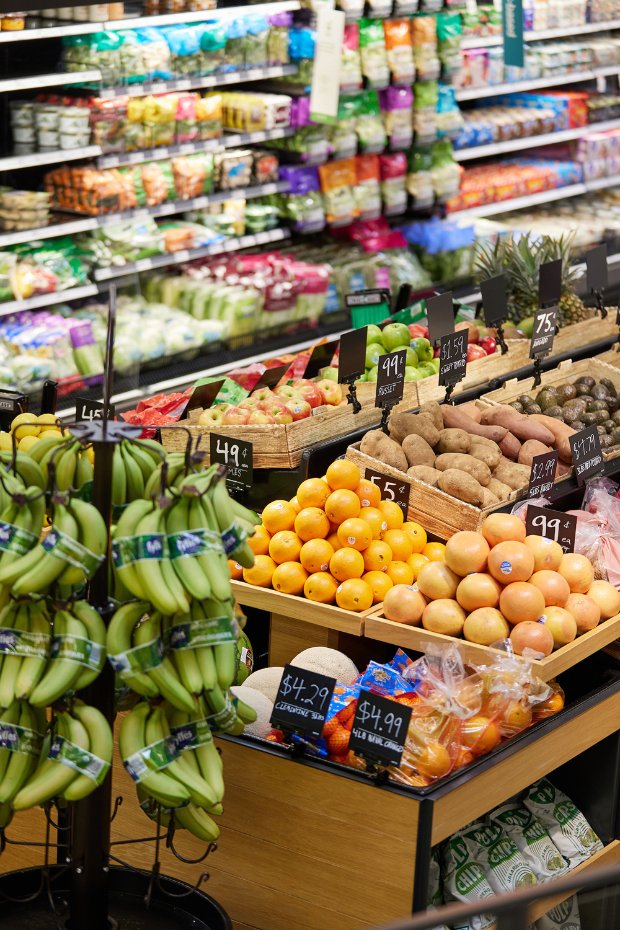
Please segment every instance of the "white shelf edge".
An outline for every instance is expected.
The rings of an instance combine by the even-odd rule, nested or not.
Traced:
[[[77,72],[55,72],[5,80],[0,81],[0,93],[10,92],[56,86],[72,85],[77,83],[96,82],[101,80],[101,73],[96,68]]]
[[[0,171],[8,171],[55,164],[61,164],[68,161],[91,158],[101,154],[101,146],[94,145],[74,149],[60,150],[49,152],[36,152],[19,155],[0,157]]]
[[[97,94],[100,99],[112,99],[116,97],[128,96],[132,97],[153,94],[221,86],[287,76],[296,73],[297,69],[295,65],[278,65],[261,68],[256,67],[235,71],[217,73],[205,76],[192,76],[164,81],[148,82],[124,86],[102,87],[96,89]]]
[[[584,24],[577,26],[555,28],[537,31],[528,31],[524,33],[524,41],[529,42],[574,36],[578,37],[584,34],[620,29],[620,20],[616,19],[604,22]],[[471,49],[497,46],[503,43],[502,34],[484,37],[464,36],[461,43],[462,49]]]
[[[521,197],[465,209],[458,211],[449,211],[448,218],[459,218],[468,217],[484,218],[491,216],[550,202],[561,199],[577,196],[588,191],[584,182],[535,193]]]
[[[31,309],[39,309],[49,306],[97,295],[99,291],[98,287],[94,284],[90,284],[48,294],[44,294],[21,300],[16,300],[4,303],[0,303],[0,318],[15,313]]]
[[[460,162],[548,145],[578,139],[592,132],[599,132],[620,128],[620,119],[615,119],[572,129],[562,130],[551,133],[535,135],[463,149],[454,151],[454,159]]]
[[[0,250],[6,247],[22,243],[31,242],[89,231],[97,228],[98,222],[96,218],[88,218],[60,223],[53,223],[47,226],[12,232],[0,232]]]
[[[519,81],[487,86],[457,89],[456,94],[457,101],[464,101],[480,99],[498,95],[577,83],[594,80],[598,77],[605,77],[620,74],[620,63],[588,70]]]

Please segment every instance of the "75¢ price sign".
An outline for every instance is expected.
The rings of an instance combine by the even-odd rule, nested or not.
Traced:
[[[361,690],[352,726],[349,748],[367,758],[389,765],[399,765],[405,746],[412,708],[408,706],[369,691]]]
[[[274,704],[271,720],[272,726],[287,731],[294,731],[317,737],[321,734],[336,683],[336,679],[291,665],[286,665],[284,669]]]

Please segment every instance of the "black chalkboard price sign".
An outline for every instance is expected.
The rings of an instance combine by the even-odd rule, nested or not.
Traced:
[[[210,463],[218,463],[226,466],[227,470],[226,482],[229,490],[232,494],[242,492],[253,486],[253,447],[251,442],[214,433],[210,433]]]
[[[301,732],[309,736],[320,737],[323,728],[336,682],[333,678],[288,664],[285,666],[276,696],[270,721],[274,727],[287,731]]]
[[[104,406],[103,402],[95,401],[77,396],[75,400],[76,412],[76,421],[83,421],[104,420]],[[115,416],[115,409],[113,404],[109,404],[109,414],[108,419],[113,420]]]
[[[552,451],[538,455],[533,457],[532,461],[529,485],[528,490],[528,497],[532,498],[544,495],[548,495],[552,488],[555,480],[559,455],[557,449]]]
[[[569,437],[573,459],[573,463],[578,485],[584,484],[588,479],[601,474],[604,466],[604,460],[598,432],[596,425],[592,425],[581,430]]]
[[[574,551],[577,524],[577,516],[537,506],[528,506],[526,514],[526,535],[538,535],[559,543],[565,553]]]
[[[361,690],[352,726],[349,748],[372,761],[380,762],[389,765],[399,765],[405,746],[412,709],[408,706],[378,695],[369,691]]]
[[[530,346],[530,358],[540,358],[546,356],[552,351],[555,334],[558,308],[553,307],[546,309],[538,309],[534,315],[534,322]]]
[[[375,407],[392,407],[402,399],[404,391],[404,381],[407,349],[403,349],[398,351],[380,356],[378,361],[377,382],[375,401]]]
[[[400,506],[406,521],[407,518],[411,488],[411,484],[407,481],[397,480],[390,476],[367,468],[364,476],[378,486],[381,490],[381,496],[383,500],[391,500],[396,502]]]
[[[460,330],[441,337],[440,342],[440,350],[439,385],[443,386],[457,383],[465,377],[466,369],[468,342],[467,331]]]

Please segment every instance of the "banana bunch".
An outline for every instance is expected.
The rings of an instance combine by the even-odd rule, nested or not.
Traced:
[[[76,700],[71,708],[56,715],[56,733],[48,736],[43,744],[43,750],[29,773],[22,780],[12,798],[12,806],[15,811],[26,810],[39,805],[43,805],[54,798],[62,798],[66,801],[78,801],[92,793],[104,779],[110,767],[113,748],[113,736],[107,720],[99,710]]]
[[[33,459],[30,454],[17,450],[14,456],[12,451],[0,451],[0,464],[4,466],[6,474],[12,472],[16,478],[18,478],[23,487],[34,486],[38,488],[42,491],[46,489],[47,485],[47,481],[40,464]]]
[[[46,594],[53,583],[68,588],[80,587],[94,574],[107,550],[108,536],[105,522],[94,506],[76,497],[58,497],[54,503],[52,524],[49,532],[37,545],[5,566],[3,557],[0,567],[0,584],[5,585],[15,597]]]
[[[114,450],[112,472],[112,502],[115,507],[121,507],[131,502],[145,497],[145,489],[158,465],[162,461],[163,451],[162,446],[152,440],[144,440],[132,441],[124,439]]]
[[[10,567],[31,551],[39,541],[45,517],[45,501],[44,492],[35,485],[24,487],[15,476],[4,474],[0,483],[3,492],[0,516],[0,570],[9,571]]]
[[[25,701],[15,701],[0,713],[0,811],[6,805],[11,805],[15,797],[38,767],[43,737],[47,724],[44,714],[31,707]]]
[[[83,444],[70,433],[58,435],[45,435],[36,442],[28,451],[27,455],[34,463],[38,465],[43,475],[46,488],[50,485],[52,475],[54,487],[59,491],[68,491],[72,489],[79,489],[94,479],[94,471],[91,452]]]

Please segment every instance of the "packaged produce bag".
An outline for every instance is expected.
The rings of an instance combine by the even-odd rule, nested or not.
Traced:
[[[481,824],[477,823],[472,827],[463,831],[463,837],[472,847],[476,847],[476,860],[483,865],[488,883],[496,893],[503,894],[523,887],[537,884],[537,878],[515,843],[497,822]]]
[[[535,930],[581,930],[581,924],[576,895],[563,902],[562,902],[552,909],[535,923]]]
[[[516,800],[512,800],[493,811],[489,815],[491,822],[499,824],[517,846],[521,854],[539,880],[543,881],[563,875],[568,870],[568,864],[551,839],[547,830],[538,818],[533,815],[531,811]]]
[[[603,848],[602,843],[583,815],[568,797],[545,778],[529,788],[523,799],[525,805],[541,822],[547,829],[552,840],[562,855],[569,861],[571,869],[590,858],[593,854]]]
[[[464,835],[477,827],[484,828],[484,822],[476,822],[465,829],[456,833],[446,842],[444,850],[444,897],[445,901],[461,901],[467,904],[493,897],[494,892],[486,877],[486,867],[480,855],[482,847]],[[459,930],[493,930],[496,925],[494,917],[488,913],[482,913],[470,919],[467,923],[459,925]]]

